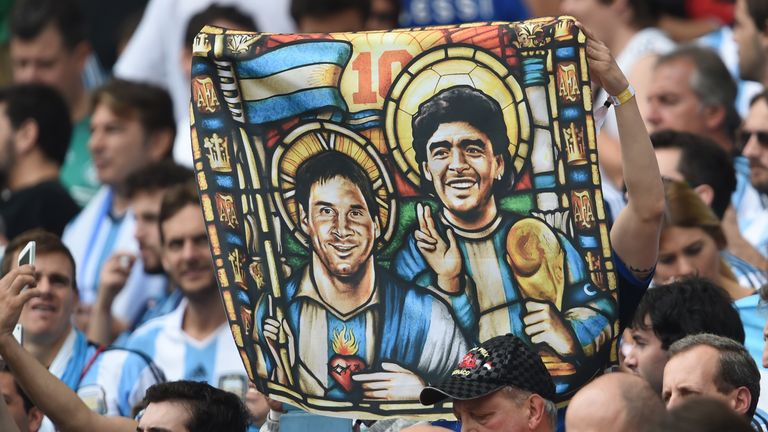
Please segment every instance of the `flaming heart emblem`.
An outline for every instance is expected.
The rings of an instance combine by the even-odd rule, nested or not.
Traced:
[[[329,375],[347,392],[351,392],[354,384],[351,377],[355,374],[365,370],[367,366],[364,360],[356,355],[358,351],[358,345],[356,339],[352,331],[344,326],[339,330],[334,328],[332,346],[335,353],[328,362]]]

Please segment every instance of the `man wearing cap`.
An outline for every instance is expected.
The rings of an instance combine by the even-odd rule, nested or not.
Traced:
[[[555,386],[540,357],[529,349],[521,340],[511,334],[491,338],[468,352],[448,378],[438,385],[425,387],[420,394],[420,402],[425,405],[431,405],[451,398],[455,415],[462,425],[462,430],[471,430],[479,432],[515,432],[520,431],[543,432],[555,431],[557,410],[552,400],[555,395]]]

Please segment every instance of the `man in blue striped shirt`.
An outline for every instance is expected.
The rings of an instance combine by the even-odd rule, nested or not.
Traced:
[[[88,311],[95,301],[101,281],[102,269],[109,258],[117,251],[138,253],[138,245],[134,236],[134,219],[131,211],[126,182],[129,175],[147,165],[170,156],[175,129],[172,106],[169,95],[163,90],[151,85],[120,80],[115,80],[95,91],[92,102],[91,133],[89,148],[94,161],[98,179],[104,184],[89,203],[65,229],[62,238],[77,263],[77,275],[80,301],[84,311]],[[125,323],[132,323],[130,305],[144,303],[152,292],[163,289],[165,279],[147,272],[139,259],[132,269],[122,296],[134,296],[131,302],[116,301],[115,316]],[[83,322],[81,327],[87,327],[88,313],[78,315]]]
[[[182,301],[173,312],[149,321],[135,331],[126,344],[130,348],[142,351],[156,362],[170,380],[185,380],[204,381],[218,388],[232,392],[243,398],[248,389],[248,378],[228,325],[224,307],[219,294],[204,221],[200,207],[198,194],[194,183],[186,183],[169,188],[163,198],[159,218],[162,248],[162,262],[167,274],[183,295]]]
[[[193,179],[192,171],[169,160],[165,159],[138,170],[130,175],[126,181],[126,193],[130,200],[130,206],[135,219],[134,235],[139,247],[139,256],[145,272],[157,276],[162,276],[164,283],[154,292],[146,284],[140,285],[128,283],[136,255],[120,251],[111,256],[102,266],[98,291],[94,304],[87,333],[89,339],[100,343],[121,345],[133,330],[153,318],[167,314],[176,308],[180,302],[182,295],[166,278],[161,261],[161,247],[158,220],[161,203],[165,191],[173,185],[184,183]],[[130,322],[124,322],[117,316],[113,316],[112,310],[129,312]],[[145,302],[141,300],[145,298],[150,298]]]
[[[94,411],[103,415],[131,416],[134,405],[142,400],[145,390],[152,385],[163,380],[162,374],[149,359],[138,353],[122,349],[100,347],[88,342],[84,334],[72,325],[72,315],[78,300],[74,259],[64,244],[55,235],[41,231],[32,231],[16,237],[8,246],[2,267],[3,273],[7,273],[15,264],[19,251],[30,241],[36,241],[37,256],[35,265],[37,288],[42,294],[24,306],[19,321],[23,328],[23,346],[82,399]],[[40,431],[54,431],[53,426],[47,418]]]

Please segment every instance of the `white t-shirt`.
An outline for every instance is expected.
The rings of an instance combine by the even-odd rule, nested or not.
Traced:
[[[190,18],[214,3],[223,6],[233,6],[253,17],[260,31],[278,33],[292,33],[296,29],[289,13],[290,0],[150,0],[146,8],[141,22],[114,67],[114,75],[120,78],[155,84],[168,90],[173,100],[175,119],[180,122],[185,121],[188,129],[190,91],[189,72],[181,70],[181,53],[185,44],[183,40],[187,25]],[[183,155],[178,162],[188,165],[188,161]],[[182,144],[189,146],[188,140]]]

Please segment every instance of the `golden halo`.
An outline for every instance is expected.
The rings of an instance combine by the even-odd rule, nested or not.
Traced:
[[[442,90],[461,85],[467,85],[479,90],[496,100],[501,106],[507,130],[510,158],[516,172],[520,172],[530,150],[531,119],[522,88],[507,66],[491,54],[475,47],[463,46],[439,47],[425,52],[410,62],[393,84],[384,106],[386,120],[385,125],[386,138],[397,164],[409,180],[416,186],[420,186],[420,171],[413,148],[412,120],[421,105]]]
[[[309,245],[307,235],[300,229],[298,204],[295,197],[295,178],[296,172],[303,162],[320,153],[328,151],[338,151],[350,157],[357,162],[367,175],[371,182],[379,209],[379,218],[382,233],[378,244],[386,243],[394,233],[397,204],[392,181],[373,144],[360,135],[340,125],[324,121],[317,121],[300,125],[289,133],[278,146],[272,158],[271,177],[274,199],[280,215],[294,236],[306,246]]]

